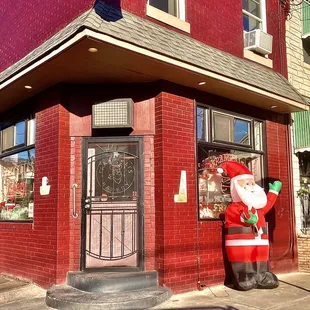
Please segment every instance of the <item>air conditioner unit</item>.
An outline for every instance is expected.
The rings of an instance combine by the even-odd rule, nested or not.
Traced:
[[[252,31],[244,33],[244,45],[245,49],[251,50],[263,55],[267,55],[271,53],[272,53],[272,43],[273,39],[272,35],[266,33],[259,29],[257,29]]]

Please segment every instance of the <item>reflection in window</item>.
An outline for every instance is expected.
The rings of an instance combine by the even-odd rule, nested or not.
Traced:
[[[2,150],[4,150],[12,148],[14,145],[14,126],[10,126],[12,127],[5,128],[2,132]]]
[[[35,134],[36,130],[36,120],[34,119],[32,119],[28,121],[28,125],[27,140],[27,145],[31,145],[35,144],[36,136]]]
[[[233,118],[230,116],[222,114],[214,113],[214,138],[215,140],[224,141],[233,141]]]
[[[33,218],[33,208],[34,204],[33,200],[34,186],[34,168],[35,150],[31,148],[30,150],[14,154],[0,159],[0,220],[29,220]]]
[[[214,141],[223,141],[241,144],[246,145],[250,145],[251,141],[250,140],[250,122],[246,120],[239,119],[229,115],[214,112],[213,114],[214,126],[213,130],[214,134]]]
[[[170,14],[174,16],[178,17],[178,0],[149,0],[149,5],[150,5],[160,10]]]
[[[104,143],[90,143],[88,146],[88,171],[87,192],[89,196],[96,197],[103,197],[104,201],[121,201],[136,200],[138,189],[137,176],[139,175],[138,158],[138,144],[134,142],[116,143],[114,144],[102,142]]]
[[[15,145],[25,144],[25,130],[26,126],[25,125],[25,121],[24,121],[17,123],[15,126],[15,138],[16,140]]]
[[[262,27],[261,6],[261,1],[266,1],[264,0],[243,0],[243,21],[244,31],[248,32],[257,29],[261,29]]]
[[[16,146],[24,145],[26,141],[25,142],[26,136],[26,123],[24,120],[2,130],[2,151],[4,151],[12,148]]]
[[[255,121],[254,124],[254,140],[255,146],[254,144],[255,150],[263,151],[262,140],[262,122]]]
[[[203,140],[204,135],[203,133],[204,121],[204,117],[203,117],[205,109],[199,108],[198,106],[197,111],[197,139],[199,140]]]
[[[248,145],[250,144],[249,137],[249,122],[247,121],[242,120],[238,119],[235,119],[234,122],[234,142],[237,143]]]

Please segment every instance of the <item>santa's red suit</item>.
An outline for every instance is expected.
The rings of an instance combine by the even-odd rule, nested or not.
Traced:
[[[255,288],[274,288],[278,286],[278,280],[276,276],[268,271],[267,264],[269,253],[269,246],[268,233],[265,218],[266,213],[272,208],[276,200],[282,185],[281,182],[277,181],[270,185],[270,189],[267,195],[264,193],[262,188],[255,184],[254,177],[247,167],[237,162],[229,161],[222,164],[222,167],[231,179],[231,194],[233,201],[225,210],[225,245],[228,258],[231,264],[234,277],[234,287],[240,290],[249,290]],[[256,190],[257,196],[253,194]]]
[[[267,196],[267,205],[263,208],[251,212],[258,216],[258,220],[255,226],[245,223],[242,218],[244,210],[248,208],[243,202],[232,202],[227,208],[225,212],[225,244],[229,262],[244,262],[267,261],[269,254],[269,245],[268,234],[264,215],[272,208],[277,198],[277,193],[269,192]]]

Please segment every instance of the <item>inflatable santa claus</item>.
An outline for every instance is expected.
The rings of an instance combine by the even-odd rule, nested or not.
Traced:
[[[272,184],[269,184],[269,193],[266,195],[263,189],[255,183],[253,175],[247,167],[237,162],[227,161],[222,164],[221,172],[224,171],[231,179],[230,189],[233,202],[228,206],[225,212],[225,245],[229,261],[231,262],[234,278],[234,288],[245,291],[255,288],[267,289],[276,288],[278,285],[278,280],[276,276],[267,270],[267,264],[269,253],[269,243],[266,224],[264,216],[273,206],[281,189],[282,185],[281,181],[276,181]]]

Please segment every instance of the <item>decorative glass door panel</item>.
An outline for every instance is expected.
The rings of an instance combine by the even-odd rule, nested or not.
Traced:
[[[121,142],[112,143],[104,142],[89,142],[87,145],[87,179],[85,205],[85,222],[86,226],[85,235],[85,268],[116,267],[137,267],[139,255],[139,162],[139,142],[128,142]]]

